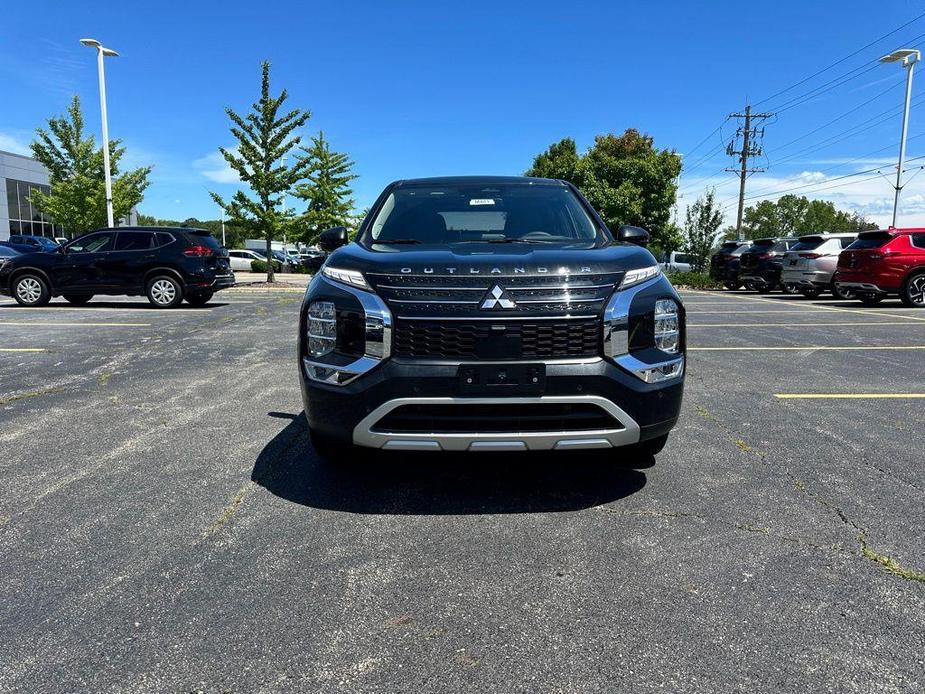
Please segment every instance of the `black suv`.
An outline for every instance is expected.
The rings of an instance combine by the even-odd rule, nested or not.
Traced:
[[[227,252],[206,230],[165,227],[121,227],[92,232],[52,251],[18,256],[0,266],[0,293],[13,296],[20,305],[35,306],[46,305],[52,296],[63,296],[72,304],[86,304],[95,294],[117,295],[145,295],[156,308],[173,308],[185,300],[194,307],[206,304],[217,290],[235,285],[234,275],[229,266]]]
[[[558,180],[512,177],[459,177],[399,181],[388,186],[372,207],[351,244],[343,227],[322,232],[320,246],[332,252],[309,286],[301,309],[298,344],[300,380],[306,416],[316,450],[328,459],[346,454],[347,446],[424,451],[499,451],[596,449],[629,446],[632,452],[654,455],[661,450],[680,413],[685,363],[684,311],[681,300],[644,245],[649,235],[637,227],[621,227],[615,238],[574,186]]]
[[[739,261],[741,254],[751,245],[749,241],[724,241],[719,250],[711,256],[709,275],[713,279],[723,283],[727,289],[736,290],[742,285],[738,278],[739,270]]]
[[[781,283],[781,278],[784,254],[798,243],[799,239],[773,237],[755,240],[752,244],[740,257],[740,266],[738,279],[746,288],[763,293],[768,292],[779,286],[785,293],[793,294],[795,290]]]

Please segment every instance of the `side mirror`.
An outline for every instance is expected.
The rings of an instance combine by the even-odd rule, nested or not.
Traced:
[[[621,225],[618,230],[617,238],[620,242],[631,243],[645,247],[648,243],[650,239],[649,233],[643,228],[630,225]]]
[[[350,241],[346,228],[342,226],[338,226],[326,230],[321,233],[318,238],[318,246],[323,250],[329,253],[346,244]]]

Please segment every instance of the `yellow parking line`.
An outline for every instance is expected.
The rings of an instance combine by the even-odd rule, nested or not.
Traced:
[[[0,348],[0,352],[16,353],[35,352],[47,352],[48,350],[44,348]]]
[[[900,326],[913,327],[918,324],[911,324],[901,321],[893,321],[873,322],[867,323],[859,321],[853,322],[816,322],[794,323],[720,323],[688,324],[687,328],[709,328],[728,327],[732,328],[745,327],[789,327],[797,328],[841,326],[864,327],[887,326]],[[921,327],[925,327],[924,323]]]
[[[106,322],[93,323],[85,322],[50,322],[28,321],[0,321],[0,325],[5,326],[25,326],[56,327],[150,327],[151,323],[128,323]]]
[[[925,345],[917,346],[839,346],[810,345],[806,346],[789,346],[759,347],[752,346],[732,347],[689,347],[687,351],[811,351],[816,350],[839,351],[875,351],[891,350],[895,351],[912,350],[925,350]]]
[[[925,399],[925,393],[778,393],[773,396],[779,399]]]

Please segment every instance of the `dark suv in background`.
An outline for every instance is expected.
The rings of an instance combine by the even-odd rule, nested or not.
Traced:
[[[724,242],[718,251],[711,256],[709,275],[712,279],[722,282],[727,289],[733,290],[737,289],[742,285],[738,277],[740,265],[739,260],[742,253],[750,246],[752,242],[732,240]]]
[[[752,244],[740,257],[740,268],[738,278],[746,288],[764,293],[779,287],[786,293],[795,293],[795,289],[782,285],[781,278],[784,254],[799,242],[797,238],[785,238],[773,237],[755,240]]]
[[[85,304],[95,295],[145,295],[156,308],[175,308],[185,299],[190,305],[199,306],[209,302],[215,291],[235,285],[234,275],[229,266],[227,250],[204,229],[157,227],[121,227],[92,232],[52,251],[19,255],[0,266],[0,293],[10,295],[21,305],[36,306],[46,305],[52,296],[62,296],[73,304]]]
[[[38,236],[14,234],[6,241],[0,241],[0,246],[6,246],[15,250],[20,253],[32,253],[48,251],[54,251],[59,245],[57,242],[49,238]]]

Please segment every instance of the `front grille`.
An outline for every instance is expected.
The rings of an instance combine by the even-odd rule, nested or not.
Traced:
[[[588,403],[477,404],[454,403],[402,405],[393,410],[371,427],[373,432],[430,434],[445,433],[478,433],[586,431],[612,430],[625,428],[620,422],[596,405]]]
[[[527,321],[456,321],[396,320],[394,332],[393,354],[398,357],[464,360],[469,359],[543,359],[593,357],[600,355],[602,340],[602,324],[599,318]]]
[[[375,290],[398,316],[428,317],[474,315],[500,315],[517,316],[549,314],[589,315],[598,314],[622,278],[623,272],[567,274],[551,273],[531,275],[523,274],[493,274],[488,271],[477,274],[389,274],[367,273],[367,277]],[[493,306],[489,309],[483,308],[486,299],[495,287],[502,289],[506,301],[511,301],[513,305]]]

